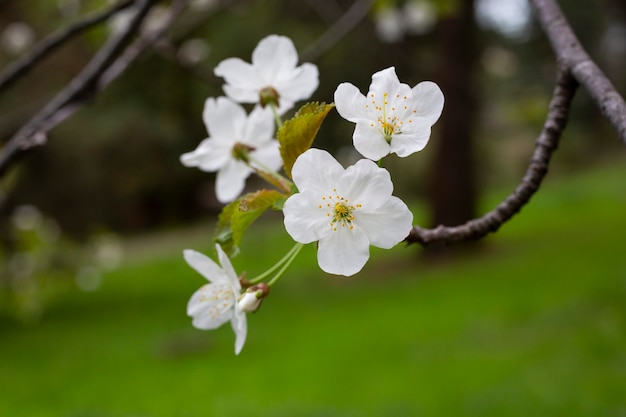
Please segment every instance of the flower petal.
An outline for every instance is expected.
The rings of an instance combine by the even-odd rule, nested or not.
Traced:
[[[282,160],[279,149],[279,144],[277,140],[273,140],[255,148],[257,149],[249,154],[256,160],[257,160],[265,166],[275,171],[279,170],[282,165]],[[264,168],[258,167],[262,169]]]
[[[237,160],[231,159],[223,168],[218,171],[216,179],[216,198],[222,203],[228,203],[235,200],[242,192],[245,186],[245,181],[252,171],[251,169],[242,162]]]
[[[206,284],[194,293],[190,299],[187,306],[187,314],[193,318],[192,323],[194,327],[205,330],[214,329],[219,327],[233,317],[233,309],[236,297],[231,288],[230,284],[221,283],[223,284]]]
[[[411,212],[403,201],[393,195],[383,206],[374,211],[368,211],[358,212],[355,221],[358,227],[362,228],[369,238],[371,245],[385,249],[389,249],[406,238],[409,234],[412,227],[413,216]]]
[[[187,167],[197,167],[202,170],[208,172],[212,172],[216,171],[226,164],[231,156],[232,144],[231,144],[209,138],[202,141],[195,150],[181,155],[180,160],[183,165]]]
[[[353,145],[358,152],[365,157],[374,161],[377,161],[390,153],[390,146],[385,139],[383,135],[376,126],[372,127],[369,121],[361,122],[357,123],[353,136]]]
[[[416,111],[416,115],[427,119],[431,126],[438,120],[442,112],[444,104],[444,97],[442,91],[436,83],[428,81],[425,81],[418,84],[412,89],[414,102],[412,106]]]
[[[256,106],[248,116],[244,123],[243,122],[241,137],[237,140],[249,146],[256,147],[259,145],[267,143],[273,139],[275,122],[273,114],[269,108],[261,108],[260,106]]]
[[[293,195],[286,200],[283,207],[284,219],[284,224],[288,233],[296,242],[303,243],[308,243],[319,240],[329,234],[331,229],[328,224],[329,220],[326,214],[328,211],[318,207],[319,201],[313,197],[312,193],[308,191],[304,191]]]
[[[349,199],[351,204],[359,204],[363,207],[358,211],[365,210],[376,210],[388,201],[392,194],[393,190],[393,184],[389,172],[385,169],[377,166],[373,161],[366,159],[362,159],[355,164],[347,168],[344,175],[342,177],[338,187]]]
[[[377,72],[372,75],[372,81],[369,88],[368,96],[373,93],[376,100],[382,100],[385,93],[390,97],[394,97],[398,92],[397,90],[400,88],[401,84],[395,72],[395,67],[390,67]]]
[[[262,81],[269,85],[274,85],[276,81],[289,75],[295,68],[298,60],[297,51],[292,41],[288,37],[276,35],[270,35],[260,41],[254,50],[252,56],[252,64],[259,73]]]
[[[235,342],[235,354],[238,355],[241,351],[245,343],[247,336],[247,319],[246,314],[237,308],[236,307],[234,313],[232,317],[231,324],[236,337]]]
[[[426,127],[416,131],[404,133],[393,136],[391,143],[391,152],[396,154],[400,157],[405,157],[422,150],[427,144],[429,140],[431,131],[430,127]]]
[[[216,244],[216,249],[219,260],[223,270],[229,280],[229,282],[235,293],[238,293],[241,289],[241,285],[238,277],[235,271],[229,258],[223,250],[219,244]]]
[[[342,228],[332,233],[327,237],[319,241],[317,256],[320,268],[327,273],[339,275],[350,276],[355,274],[361,270],[369,258],[369,240],[364,230],[356,227],[354,229]]]
[[[216,99],[212,98],[206,99],[203,114],[203,119],[207,129],[211,137],[233,143],[238,140],[242,129],[241,126],[246,123],[247,117],[245,110],[242,106],[225,97],[219,97]]]
[[[287,79],[281,80],[278,86],[281,99],[287,99],[294,102],[307,99],[311,97],[314,91],[318,88],[319,82],[319,73],[316,65],[308,63],[304,63],[293,71]]]
[[[314,148],[310,148],[297,158],[292,168],[292,178],[299,191],[308,190],[321,196],[325,195],[333,189],[337,180],[343,173],[344,169],[335,158],[326,151]]]
[[[220,284],[229,283],[230,280],[226,272],[210,258],[199,252],[189,249],[183,251],[184,258],[189,265],[204,277],[211,283]]]
[[[214,72],[215,76],[223,77],[226,83],[223,87],[224,91],[229,97],[238,102],[247,103],[253,103],[258,101],[259,97],[259,90],[264,86],[264,82],[260,79],[256,68],[252,65],[238,58],[229,58],[222,61],[215,67]]]
[[[335,91],[334,96],[335,107],[340,116],[349,121],[355,123],[362,119],[368,119],[368,113],[366,110],[366,97],[361,93],[357,87],[349,83],[341,83]]]

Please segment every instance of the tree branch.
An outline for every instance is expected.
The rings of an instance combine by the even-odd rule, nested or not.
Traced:
[[[339,19],[310,46],[300,54],[301,61],[305,62],[314,61],[330,49],[344,36],[358,24],[362,20],[367,16],[367,13],[371,7],[373,0],[356,0],[353,4]]]
[[[124,52],[102,75],[99,85],[100,88],[104,88],[120,75],[128,66],[150,47],[156,43],[165,33],[176,19],[186,7],[190,0],[176,0],[172,5],[169,14],[160,27],[153,31],[139,38],[134,44],[127,48]]]
[[[613,126],[623,143],[626,144],[626,103],[609,80],[584,50],[555,0],[530,0],[544,31],[548,37],[558,61],[562,62],[577,80],[587,91],[596,105]]]
[[[622,141],[626,145],[626,103],[611,83],[582,47],[555,0],[530,0],[543,29],[551,43],[558,62],[557,82],[553,94],[548,115],[526,173],[521,182],[513,192],[493,210],[481,217],[469,221],[462,225],[451,227],[441,225],[433,229],[413,228],[406,240],[409,243],[419,243],[425,246],[435,243],[446,244],[478,239],[496,231],[525,205],[538,189],[547,172],[552,152],[557,148],[559,139],[566,123],[572,99],[578,84],[586,89],[595,103],[617,132]]]
[[[133,4],[134,0],[125,0],[117,4],[104,10],[92,13],[83,17],[82,19],[67,27],[59,30],[47,36],[34,46],[30,51],[8,65],[0,74],[0,92],[28,73],[36,64],[63,44],[75,36],[109,18],[113,15]]]
[[[102,75],[122,52],[130,40],[134,36],[151,7],[155,4],[156,0],[135,0],[137,11],[128,26],[120,32],[111,36],[108,40],[79,74],[42,109],[23,126],[18,131],[5,145],[0,151],[0,178],[4,175],[9,165],[14,162],[17,157],[32,147],[45,143],[45,136],[48,131],[74,111],[76,107],[83,103],[97,91],[97,84]]]
[[[525,175],[513,193],[491,211],[479,218],[473,219],[462,225],[451,227],[441,225],[433,229],[424,229],[416,226],[411,231],[406,240],[409,243],[419,243],[425,246],[435,243],[454,243],[462,241],[479,239],[497,230],[523,207],[538,189],[547,172],[552,153],[557,148],[561,134],[565,127],[572,99],[576,90],[577,84],[566,66],[559,65],[556,84],[551,101],[548,114],[541,133],[537,140],[536,146]]]

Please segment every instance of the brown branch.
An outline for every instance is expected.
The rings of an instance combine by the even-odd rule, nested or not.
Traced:
[[[88,14],[78,21],[67,27],[52,33],[36,44],[30,51],[8,65],[0,74],[0,91],[6,88],[25,75],[40,61],[66,42],[75,36],[92,27],[108,19],[113,15],[133,4],[133,0],[125,0],[117,4],[104,10]]]
[[[152,50],[163,58],[185,70],[199,80],[206,83],[213,84],[219,83],[217,79],[213,74],[211,69],[205,68],[197,63],[194,64],[183,61],[178,55],[178,50],[175,45],[175,41],[171,39],[167,39],[166,41],[154,42]],[[191,17],[191,21],[183,25],[183,30],[177,31],[176,38],[181,39],[187,38],[189,34],[194,32],[208,20],[219,12],[241,1],[242,0],[222,0],[219,4],[202,13],[194,13]],[[189,0],[184,0],[187,4]]]
[[[140,37],[135,43],[125,50],[123,54],[103,73],[99,84],[100,88],[104,88],[120,75],[125,69],[143,53],[160,39],[171,26],[176,19],[188,5],[189,0],[176,0],[172,5],[169,14],[160,27],[153,31]]]
[[[612,84],[584,50],[555,0],[530,0],[544,31],[548,37],[558,61],[562,62],[577,80],[587,91],[596,105],[613,126],[624,144],[626,144],[626,104],[623,98],[616,90]]]
[[[540,22],[552,45],[558,64],[557,80],[546,121],[537,142],[536,147],[525,175],[513,193],[509,196],[494,209],[480,218],[473,219],[462,225],[451,227],[441,225],[433,229],[413,228],[406,240],[410,243],[419,243],[425,246],[435,243],[446,244],[478,239],[496,231],[526,204],[539,187],[548,170],[548,166],[552,152],[557,148],[559,139],[566,123],[574,92],[579,84],[587,90],[594,102],[616,130],[622,141],[626,144],[626,105],[622,97],[582,47],[555,0],[530,0]]]
[[[112,35],[109,39],[79,74],[45,106],[23,126],[17,132],[5,145],[0,151],[0,178],[5,173],[7,169],[19,156],[32,147],[45,143],[45,136],[47,132],[74,111],[75,107],[83,103],[97,91],[97,85],[102,75],[125,49],[130,40],[134,36],[151,7],[155,4],[156,0],[135,0],[137,11],[127,27],[119,33]]]
[[[356,0],[353,4],[336,22],[311,45],[299,55],[302,62],[314,61],[330,49],[344,36],[349,32],[361,21],[365,18],[373,3],[373,0]]]
[[[419,243],[425,246],[435,243],[454,243],[462,241],[479,239],[497,230],[523,207],[538,189],[547,172],[552,153],[557,148],[561,134],[565,127],[572,99],[576,90],[577,84],[569,72],[567,67],[559,65],[556,84],[552,97],[547,118],[545,122],[541,133],[537,140],[535,148],[525,175],[513,193],[491,211],[479,218],[473,219],[462,225],[451,227],[441,225],[433,229],[424,229],[416,226],[411,231],[406,240],[409,243]]]

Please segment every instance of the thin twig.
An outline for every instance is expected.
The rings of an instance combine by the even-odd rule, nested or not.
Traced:
[[[19,156],[29,148],[42,144],[42,138],[45,143],[46,132],[55,125],[48,122],[52,119],[61,119],[56,114],[87,100],[94,93],[98,82],[103,73],[123,51],[130,40],[138,30],[143,20],[156,0],[135,0],[137,11],[126,28],[118,33],[112,35],[80,73],[42,109],[21,128],[5,145],[0,151],[0,177],[2,177],[9,165]]]
[[[176,19],[183,11],[189,3],[189,0],[176,0],[172,5],[168,15],[160,27],[140,37],[137,41],[127,48],[103,74],[99,82],[99,88],[104,88],[120,75],[125,69],[143,53],[160,39],[171,26]]]
[[[28,52],[8,65],[0,74],[0,92],[28,73],[36,64],[70,39],[88,29],[108,19],[113,15],[133,4],[134,0],[125,0],[119,3],[100,11],[95,12],[84,16],[83,18],[67,27],[54,32],[43,39],[39,42]]]
[[[425,246],[435,243],[443,243],[447,244],[478,239],[498,230],[503,224],[520,211],[538,189],[547,172],[552,153],[557,148],[561,134],[565,127],[572,99],[578,85],[565,66],[559,65],[556,84],[550,105],[548,115],[541,133],[537,140],[536,146],[525,175],[515,190],[502,202],[491,211],[479,218],[473,219],[462,225],[451,227],[441,225],[433,229],[424,229],[416,226],[411,231],[406,240],[409,243],[419,243]]]
[[[342,38],[348,33],[360,22],[365,18],[373,3],[373,0],[356,0],[353,4],[336,22],[311,45],[300,54],[302,61],[314,61],[329,50]]]
[[[556,148],[561,134],[565,126],[572,98],[578,84],[586,89],[595,103],[617,132],[622,141],[626,144],[626,103],[608,79],[591,59],[581,45],[558,5],[554,0],[530,0],[541,24],[551,43],[559,65],[557,80],[548,115],[531,160],[524,177],[513,193],[509,196],[492,211],[479,218],[473,219],[460,226],[450,227],[441,225],[433,229],[414,227],[407,239],[408,243],[419,243],[425,246],[434,243],[442,243],[446,244],[481,238],[497,230],[523,207],[537,190],[547,172],[551,154]]]
[[[554,0],[530,0],[545,33],[548,37],[558,61],[562,62],[577,80],[587,91],[602,113],[609,121],[617,132],[623,143],[626,144],[626,103],[609,80],[590,57],[581,45],[558,5]]]

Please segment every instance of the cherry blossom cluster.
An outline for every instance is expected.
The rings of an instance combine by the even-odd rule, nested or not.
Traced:
[[[375,73],[366,96],[350,83],[340,83],[334,94],[334,104],[306,103],[290,120],[281,120],[299,101],[308,100],[319,86],[318,67],[309,63],[298,65],[298,54],[291,40],[285,36],[271,35],[260,41],[253,52],[251,63],[235,58],[225,59],[213,71],[225,80],[223,88],[225,96],[206,100],[202,116],[209,135],[194,150],[181,156],[181,162],[186,166],[216,173],[216,198],[226,205],[219,218],[216,248],[219,264],[207,256],[192,250],[184,251],[185,261],[210,282],[193,294],[186,309],[196,328],[214,329],[229,321],[236,335],[235,353],[239,355],[247,335],[246,313],[256,311],[271,287],[284,273],[304,244],[317,242],[317,261],[323,271],[330,274],[352,276],[361,270],[370,257],[370,246],[389,249],[404,240],[412,229],[413,216],[406,204],[393,194],[391,175],[379,162],[391,153],[403,158],[423,149],[430,138],[431,128],[442,112],[444,100],[441,90],[434,82],[420,82],[414,88],[400,82],[392,66]],[[230,260],[246,227],[268,208],[283,210],[285,229],[295,242],[295,246],[269,270],[250,280],[237,275]],[[310,147],[322,121],[333,106],[341,117],[354,124],[353,145],[364,158],[345,169],[328,151]],[[255,172],[274,187],[242,195],[247,178]],[[243,104],[253,107],[249,114]]]

